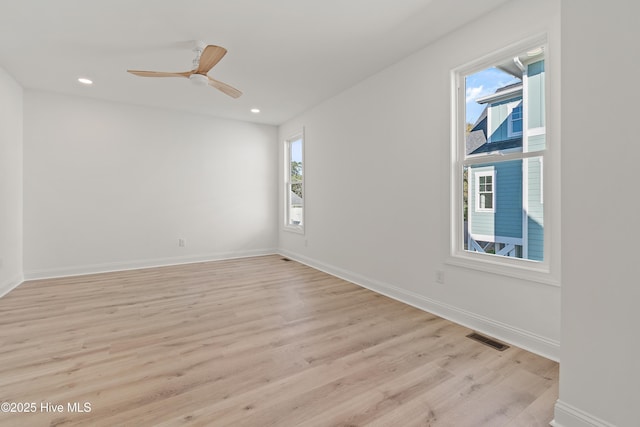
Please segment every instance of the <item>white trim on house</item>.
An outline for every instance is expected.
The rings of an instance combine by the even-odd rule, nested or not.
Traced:
[[[521,94],[518,93],[522,91],[522,85],[518,85],[508,89],[482,97],[476,99],[476,103],[482,104],[492,102],[496,102],[513,98]]]
[[[493,163],[496,161],[502,162],[512,160],[520,160],[524,158],[537,157],[541,157],[541,151],[535,152],[525,153],[524,154],[520,148],[516,148],[512,149],[509,149],[484,153],[475,154],[468,156],[464,161],[465,165],[473,166]]]
[[[533,136],[546,135],[546,126],[542,126],[544,127],[530,128],[532,129],[526,129],[527,135],[529,137]],[[524,140],[523,143],[524,145]],[[527,151],[529,150],[524,150]]]

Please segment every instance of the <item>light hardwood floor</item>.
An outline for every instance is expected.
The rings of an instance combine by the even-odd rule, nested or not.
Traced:
[[[0,402],[36,403],[36,413],[0,413],[0,426],[127,426],[440,426],[547,426],[552,419],[558,384],[558,364],[515,347],[500,352],[466,338],[468,329],[282,257],[261,257],[28,282],[0,299]],[[42,403],[63,404],[63,412],[45,412]],[[67,405],[77,403],[82,409],[87,401],[91,412],[71,413]]]

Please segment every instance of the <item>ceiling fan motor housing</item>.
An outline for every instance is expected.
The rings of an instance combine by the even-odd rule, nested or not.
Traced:
[[[204,86],[208,85],[209,80],[207,76],[201,74],[195,73],[191,75],[190,74],[189,78],[191,82],[195,85],[200,86]]]

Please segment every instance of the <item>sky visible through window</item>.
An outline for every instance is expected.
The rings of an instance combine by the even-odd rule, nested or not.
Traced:
[[[495,93],[497,89],[513,83],[519,82],[520,80],[511,75],[496,68],[492,67],[466,77],[465,99],[466,101],[466,122],[474,124],[486,105],[477,104],[476,100],[487,95]]]
[[[291,144],[291,161],[296,162],[302,162],[302,141],[300,138],[299,140],[293,141]]]

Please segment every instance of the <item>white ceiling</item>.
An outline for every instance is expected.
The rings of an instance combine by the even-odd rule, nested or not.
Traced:
[[[277,125],[366,78],[508,0],[128,0],[0,0],[0,65],[25,87],[141,105],[179,109],[216,116]],[[233,99],[210,87],[199,87],[182,78],[142,78],[127,74],[126,69],[165,71],[186,71],[191,69],[194,55],[191,49],[193,39],[228,48],[227,54],[208,74],[241,90],[244,94],[239,99]],[[90,87],[80,85],[76,79],[81,76],[89,77],[96,83]],[[258,116],[249,111],[253,106],[263,111]]]

